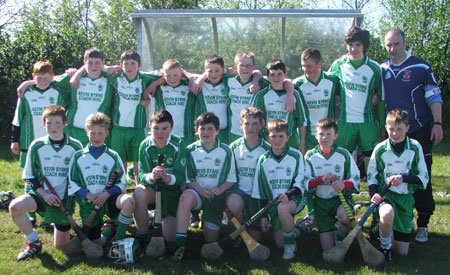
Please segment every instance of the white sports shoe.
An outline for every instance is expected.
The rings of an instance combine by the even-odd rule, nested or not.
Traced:
[[[415,241],[421,243],[426,243],[428,240],[428,227],[418,227],[415,238]]]
[[[296,244],[285,244],[284,247],[284,252],[282,258],[285,260],[290,260],[294,258],[297,250]]]

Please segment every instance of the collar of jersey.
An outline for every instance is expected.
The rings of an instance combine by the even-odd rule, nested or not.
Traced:
[[[207,83],[212,86],[214,87],[218,86],[223,83],[223,76],[222,78],[218,83],[214,84],[213,85],[208,78],[207,80],[206,78],[205,83]]]
[[[278,96],[282,96],[286,94],[286,90],[284,89],[282,89],[278,90],[273,88],[271,84],[269,89],[274,91]]]
[[[304,75],[306,80],[315,86],[319,86],[318,85],[320,82],[324,77],[324,73],[321,69],[321,72],[319,78],[317,82],[315,82],[311,80],[307,77],[305,76],[307,75]]]
[[[318,152],[322,157],[323,155],[323,158],[327,159],[327,160],[331,158],[335,152],[337,147],[337,145],[335,144],[332,145],[331,153],[327,156],[323,154],[322,149],[321,151],[320,146],[318,143],[315,148],[316,152]]]
[[[243,136],[242,138],[244,141],[245,146],[249,152],[251,152],[259,147],[263,147],[264,141],[264,139],[260,137],[260,141],[257,145],[252,148],[249,147],[247,143],[247,141]]]
[[[64,133],[63,136],[64,134],[64,139],[65,139],[63,144],[65,145],[58,148],[54,147],[51,143],[49,135],[47,135],[44,141],[45,144],[49,145],[57,152],[61,150],[64,146],[68,144],[69,137]]]
[[[366,64],[367,64],[368,60],[368,56],[364,55],[363,61],[364,60],[360,66],[356,67],[354,65],[351,61],[349,55],[347,58],[347,63],[348,63],[356,70],[360,68],[362,66]]]
[[[244,86],[251,82],[253,78],[253,75],[251,75],[247,82],[244,82],[242,81],[240,76],[238,75],[237,74],[236,78],[239,83],[243,86]]]
[[[154,139],[153,136],[150,136],[150,145],[153,146],[154,146],[159,148]],[[172,134],[170,134],[166,142],[165,146],[167,146],[170,142],[171,140]]]
[[[92,154],[90,152],[89,148],[89,144],[85,146],[83,150],[83,153],[86,154],[90,154],[93,158],[97,160],[100,156],[102,156],[104,152],[108,149],[106,145],[107,144],[103,144],[105,145],[103,150],[101,154],[100,154],[96,157]]]
[[[287,154],[288,150],[289,152],[289,147],[290,146],[286,145],[285,146],[283,149],[281,156],[279,157],[273,153],[272,148],[270,150],[270,154],[273,159],[279,163],[284,159]]]
[[[135,78],[131,80],[129,80],[125,73],[126,72],[120,72],[122,73],[118,76],[120,77],[124,77],[129,84],[134,82],[139,79],[140,79],[140,76],[139,71],[138,71]]]
[[[398,157],[399,157],[406,151],[404,150],[410,149],[410,141],[409,137],[406,136],[405,139],[406,139],[404,147],[402,151],[398,153],[396,153],[394,149],[392,147],[390,143],[389,138],[386,141],[386,150],[391,152]]]
[[[208,149],[204,147],[202,142],[199,139],[199,142],[201,146],[205,151],[205,152],[209,153],[216,149],[216,148],[220,147],[221,142],[220,140],[216,138],[215,140],[216,142],[215,141],[215,146],[214,146],[210,149]]]
[[[86,78],[92,81],[95,81],[103,77],[104,77],[104,72],[101,72],[100,76],[99,77],[94,79],[94,78],[89,77],[86,71],[85,70],[82,74],[82,78]]]
[[[403,60],[399,63],[394,63],[393,64],[392,59],[389,59],[389,66],[393,66],[398,67],[402,65],[403,63],[411,57],[411,53],[412,52],[408,51],[404,59],[405,60]]]

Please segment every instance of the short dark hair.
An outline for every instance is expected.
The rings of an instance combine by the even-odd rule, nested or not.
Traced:
[[[344,39],[344,45],[346,45],[349,43],[357,42],[358,41],[362,43],[364,48],[363,50],[365,54],[369,48],[370,44],[370,33],[366,30],[362,30],[361,28],[354,26],[352,26],[347,32]]]
[[[316,130],[319,129],[327,130],[330,129],[334,129],[336,134],[338,131],[338,126],[335,120],[329,118],[325,118],[320,120],[319,120],[316,125]]]
[[[302,52],[301,59],[307,60],[309,59],[317,63],[321,61],[322,61],[322,57],[320,52],[318,49],[312,48],[307,48]]]
[[[267,130],[267,135],[268,135],[272,132],[285,132],[289,137],[289,126],[288,122],[285,121],[280,119],[276,119],[269,122],[268,121]]]
[[[104,55],[102,51],[95,47],[93,47],[88,49],[87,49],[84,54],[84,60],[87,60],[89,58],[98,58],[102,60],[106,60],[105,59]]]
[[[62,118],[63,123],[67,122],[66,113],[66,109],[65,111],[64,107],[56,105],[50,105],[44,109],[42,116],[43,122],[45,122],[46,118],[48,118],[50,116],[58,116]]]
[[[285,72],[286,74],[286,67],[285,63],[281,60],[280,59],[276,59],[268,62],[266,66],[267,72],[268,75],[269,73],[269,71],[272,70],[282,70],[284,74]]]
[[[127,50],[123,52],[120,57],[120,63],[123,63],[124,60],[134,60],[139,64],[141,64],[141,58],[139,53],[135,51],[129,50]]]
[[[155,123],[169,122],[172,128],[173,124],[174,126],[173,119],[173,118],[169,111],[163,109],[161,110],[155,111],[151,117],[150,122],[150,124]]]
[[[207,58],[205,61],[205,67],[206,67],[211,64],[217,64],[223,68],[225,67],[223,58],[221,56],[217,55],[213,55],[208,57]]]
[[[397,124],[404,123],[407,127],[409,124],[409,118],[408,111],[400,109],[396,108],[398,109],[394,109],[389,112],[386,117],[386,124],[389,122],[394,122],[392,123]]]
[[[196,120],[195,123],[195,127],[200,127],[198,126],[205,125],[211,123],[215,126],[216,130],[219,129],[220,125],[220,123],[219,119],[214,113],[210,112],[204,112],[206,113],[202,113]]]

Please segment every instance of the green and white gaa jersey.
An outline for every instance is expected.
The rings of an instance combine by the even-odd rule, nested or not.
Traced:
[[[276,119],[280,119],[289,122],[289,134],[291,137],[297,134],[297,128],[299,127],[306,126],[306,118],[304,110],[302,101],[297,91],[293,92],[296,109],[294,112],[288,112],[285,110],[286,92],[285,90],[276,90],[270,85],[258,93],[255,98],[253,105],[258,108],[262,111],[266,120],[266,125],[271,121]]]
[[[143,93],[148,85],[159,77],[149,75],[138,72],[136,79],[129,81],[124,72],[120,74],[115,78],[117,88],[114,100],[114,106],[112,114],[112,120],[116,126],[138,128],[147,128],[147,109],[140,104],[140,102],[143,98]]]
[[[194,112],[196,96],[189,92],[189,84],[188,80],[181,80],[180,84],[174,88],[167,84],[159,85],[155,93],[156,110],[160,110],[165,109],[170,112],[173,118],[174,125],[172,133],[182,138],[187,138],[188,143],[189,142],[193,141],[194,135],[194,125],[195,117],[194,119],[195,112]]]
[[[62,147],[52,145],[47,135],[33,141],[30,145],[25,165],[22,176],[23,179],[40,179],[44,176],[47,178],[58,195],[60,199],[64,199],[67,192],[69,167],[71,159],[76,152],[82,149],[82,145],[78,140],[65,136],[65,141]],[[47,185],[41,182],[42,187],[46,192],[50,193]]]
[[[215,85],[211,84],[208,80],[203,83],[201,92],[197,95],[196,112],[196,117],[205,112],[211,112],[215,114],[219,119],[220,125],[220,129],[226,129],[228,125],[228,118],[227,114],[228,98],[227,90],[226,90],[224,82],[225,78],[223,77],[221,82],[220,82]]]
[[[34,86],[27,88],[24,94],[24,99],[18,99],[12,123],[13,125],[21,128],[20,135],[20,149],[26,150],[34,139],[48,135],[43,125],[42,114],[45,108],[51,105],[56,105],[65,106],[65,102],[64,98],[65,96],[60,89],[56,87],[55,82],[52,81],[46,90],[41,90]]]
[[[71,88],[71,97],[70,106],[67,112],[68,124],[69,127],[74,127],[84,129],[85,121],[88,115],[97,112],[101,112],[109,116],[111,112],[109,112],[113,91],[112,83],[114,82],[110,75],[103,73],[101,77],[94,79],[89,78],[85,72],[80,80],[80,85],[79,89]]]
[[[259,158],[257,165],[254,184],[253,183],[252,197],[258,199],[274,200],[279,194],[283,194],[293,187],[299,188],[304,195],[304,177],[305,169],[303,157],[301,152],[291,147],[286,147],[283,155],[279,159],[273,155],[272,150],[267,151],[266,153]]]
[[[251,94],[250,88],[252,77],[245,83],[242,82],[239,75],[232,77],[225,80],[229,98],[228,103],[228,119],[229,131],[233,134],[239,136],[243,136],[243,132],[240,126],[240,115],[242,110],[247,107],[252,105],[253,100],[255,95]],[[265,79],[261,78],[258,83],[261,90],[268,86],[269,82]]]
[[[235,183],[237,182],[235,165],[233,153],[229,146],[223,143],[218,139],[216,146],[210,150],[205,149],[200,141],[195,142],[187,147],[186,162],[187,162],[186,169],[186,175],[187,183],[196,182],[203,188],[217,187],[221,185],[225,182],[231,182]]]
[[[378,184],[378,190],[382,190],[386,186],[388,177],[395,175],[406,175],[417,176],[421,180],[422,185],[404,183],[403,181],[399,186],[390,186],[389,191],[401,194],[412,194],[418,189],[426,189],[429,177],[421,145],[415,140],[406,137],[406,140],[404,148],[402,152],[398,154],[394,151],[388,139],[378,144],[374,149],[368,165],[368,185]]]
[[[148,185],[146,178],[147,174],[152,172],[153,168],[158,167],[158,157],[161,153],[165,156],[164,161],[164,167],[167,173],[172,176],[172,182],[168,185],[163,183],[162,188],[173,189],[177,189],[181,184],[185,182],[186,152],[186,146],[183,140],[178,136],[171,134],[168,139],[165,147],[160,149],[156,144],[152,136],[149,136],[141,142],[139,149],[139,182],[140,182],[147,186]]]
[[[262,138],[261,141],[258,145],[253,148],[249,148],[247,144],[245,139],[242,137],[237,140],[233,142],[230,146],[234,154],[235,161],[237,170],[237,187],[242,191],[247,194],[251,196],[253,187],[257,162],[260,156],[267,152],[270,148],[270,144]]]
[[[380,65],[366,56],[362,65],[356,68],[349,59],[339,59],[334,62],[330,69],[330,71],[338,77],[341,85],[340,100],[340,111],[339,120],[351,123],[357,123],[374,122],[378,120],[376,106],[372,104],[372,97],[376,92],[381,99],[384,100],[384,95]]]
[[[100,155],[96,157],[90,153],[88,145],[84,148],[74,154],[70,166],[69,179],[70,183],[68,191],[69,196],[74,195],[79,189],[83,188],[88,189],[89,192],[95,195],[103,192],[111,176],[116,168],[119,168],[122,172],[116,179],[116,185],[124,192],[127,186],[126,175],[123,171],[124,171],[123,163],[118,154],[105,146],[103,151]]]
[[[335,114],[336,110],[335,105],[335,97],[339,90],[339,80],[334,75],[322,72],[320,77],[317,83],[310,80],[304,75],[294,84],[295,88],[298,90],[303,102],[307,120],[308,131],[311,135],[315,135],[315,127],[318,121],[324,118],[335,118]]]
[[[334,145],[330,155],[326,156],[320,151],[319,146],[317,146],[313,149],[309,150],[305,155],[305,163],[306,169],[305,186],[308,191],[308,183],[310,179],[323,176],[329,173],[336,175],[336,180],[340,181],[347,180],[351,180],[354,186],[354,190],[346,189],[343,190],[344,195],[349,195],[352,193],[359,193],[360,177],[360,173],[356,164],[348,150]],[[315,188],[315,195],[321,199],[328,199],[339,195],[335,192],[330,183],[322,183]]]

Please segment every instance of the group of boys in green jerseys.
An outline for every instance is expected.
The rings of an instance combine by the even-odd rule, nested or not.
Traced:
[[[383,93],[379,66],[365,55],[368,47],[368,32],[353,26],[344,37],[348,54],[333,63],[329,73],[321,71],[322,61],[319,50],[309,48],[302,53],[302,68],[305,74],[292,82],[286,79],[286,67],[280,59],[267,63],[267,81],[256,71],[253,53],[245,52],[235,55],[235,69],[239,74],[224,74],[223,58],[213,55],[205,61],[205,73],[194,83],[193,77],[182,69],[176,60],[168,60],[164,63],[162,77],[139,72],[141,64],[139,54],[129,51],[122,53],[120,71],[115,77],[103,72],[104,56],[97,48],[86,50],[83,67],[76,72],[69,83],[70,75],[51,82],[54,73],[44,72],[47,79],[33,75],[34,80],[25,83],[19,90],[26,90],[18,103],[13,124],[13,141],[10,147],[14,153],[25,153],[31,140],[41,135],[38,125],[39,112],[49,105],[57,104],[68,105],[66,134],[81,141],[86,148],[75,155],[67,189],[70,195],[76,195],[83,221],[94,206],[102,206],[103,214],[119,216],[119,227],[115,239],[123,238],[134,213],[139,238],[144,245],[150,238],[148,230],[148,205],[155,202],[154,182],[163,181],[163,231],[165,240],[177,244],[172,260],[180,261],[184,254],[190,211],[202,209],[205,241],[212,242],[218,239],[224,204],[241,222],[277,196],[282,203],[270,211],[271,222],[264,216],[260,225],[248,230],[257,239],[272,226],[277,246],[284,247],[283,259],[292,259],[296,252],[295,239],[305,227],[294,225],[293,216],[303,208],[306,198],[308,215],[317,222],[323,250],[333,246],[336,238],[342,240],[351,225],[336,196],[342,190],[351,205],[350,193],[359,191],[359,172],[347,150],[354,151],[358,145],[367,161],[380,137],[380,126],[384,120],[382,107],[378,108],[379,118],[375,105],[383,106]],[[135,178],[139,184],[133,196],[121,195],[127,186],[122,173],[113,190],[103,190],[112,171],[118,166],[123,173],[127,161],[133,161]],[[88,129],[86,118],[95,111],[109,114],[113,93],[115,105],[111,116],[114,124],[111,144],[116,153],[104,145],[109,132],[108,122],[91,122]],[[103,215],[99,215],[89,237],[101,244],[113,235],[106,231],[100,239],[100,226]],[[154,96],[156,111],[150,123],[150,136],[146,138],[147,114],[146,107],[150,103],[149,92]],[[336,118],[335,104],[340,101],[339,136],[332,121],[322,122],[322,118]],[[31,257],[38,248],[27,246],[20,259]],[[160,153],[166,157],[163,165],[158,165],[157,160]],[[38,238],[22,232],[36,245]],[[322,162],[320,169],[307,163]],[[335,215],[340,225],[335,228]],[[265,137],[270,143],[271,147],[260,137]],[[302,160],[306,150],[306,166]],[[31,212],[43,207],[37,205]],[[321,144],[322,136],[328,136]]]

